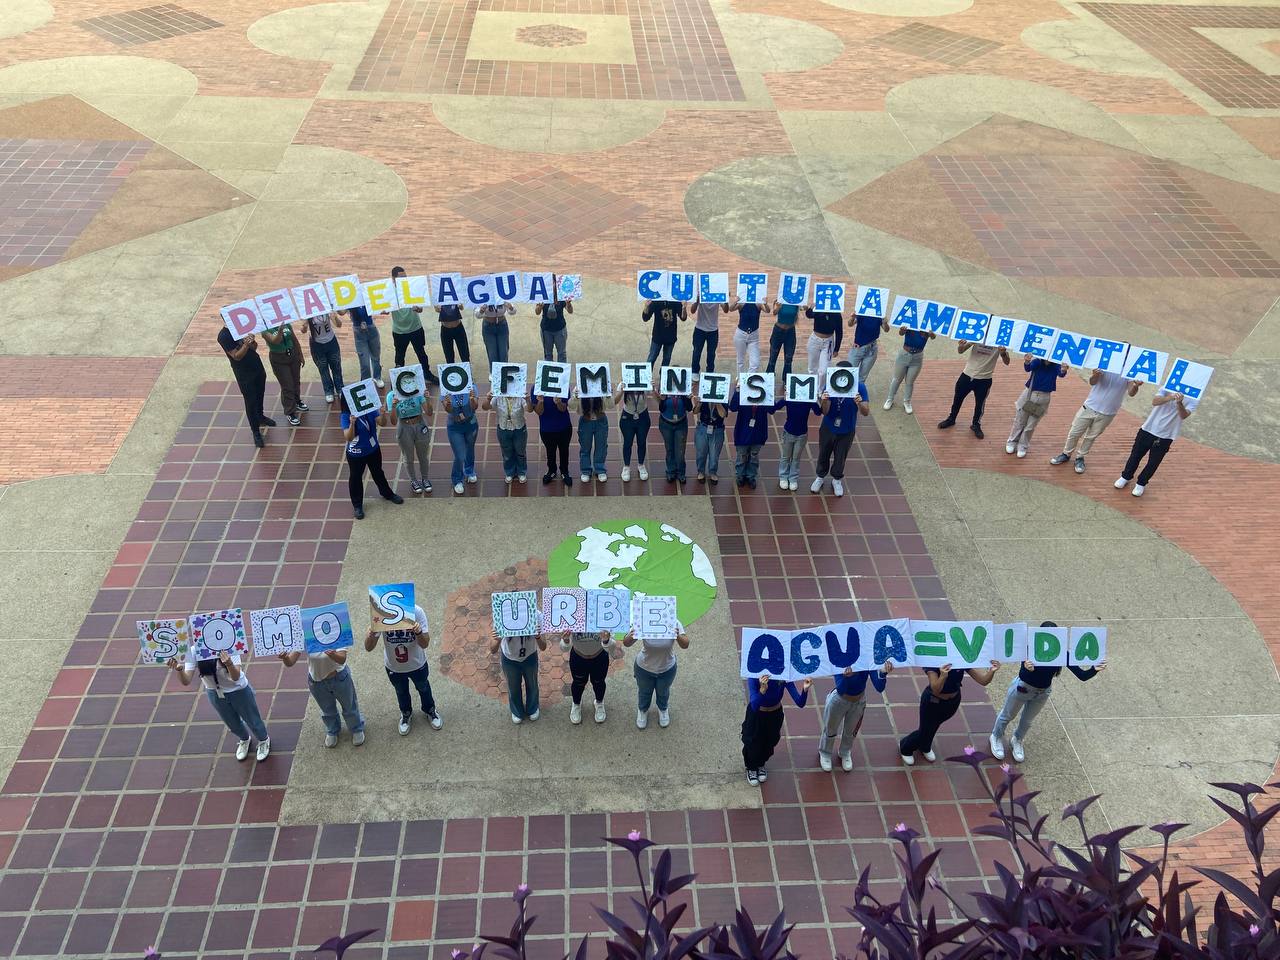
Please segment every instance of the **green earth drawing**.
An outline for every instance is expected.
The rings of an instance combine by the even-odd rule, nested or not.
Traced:
[[[579,531],[553,549],[548,559],[548,582],[550,586],[592,588],[625,587],[635,593],[657,596],[676,596],[678,617],[688,627],[712,607],[716,594],[716,576],[706,553],[684,533],[668,524],[646,519],[625,519],[602,523]]]

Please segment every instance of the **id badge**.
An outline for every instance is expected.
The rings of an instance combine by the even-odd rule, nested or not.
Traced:
[[[833,422],[833,426],[838,429],[842,424],[842,418],[838,417]]]
[[[430,427],[425,423],[419,424],[419,432],[424,436],[429,436],[430,432]]]

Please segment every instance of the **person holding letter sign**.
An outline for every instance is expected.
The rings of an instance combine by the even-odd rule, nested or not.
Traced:
[[[364,492],[364,473],[368,470],[382,498],[398,505],[405,501],[391,489],[383,470],[381,449],[377,434],[378,427],[384,423],[386,418],[380,404],[377,412],[371,412],[352,418],[345,393],[341,397],[340,425],[346,444],[346,458],[349,470],[348,481],[350,497],[356,519],[363,519],[365,515],[363,506]]]
[[[549,484],[557,477],[557,467],[566,487],[572,487],[572,478],[568,471],[569,448],[572,435],[572,424],[567,401],[558,397],[536,395],[531,388],[530,399],[532,409],[539,416],[540,436],[547,456],[547,471],[542,478],[543,485]]]
[[[438,315],[440,340],[447,363],[455,363],[455,357],[466,364],[470,361],[469,343],[463,322],[461,306],[457,305],[437,305],[435,309]]]
[[[448,417],[447,434],[453,455],[451,478],[455,495],[461,495],[464,491],[463,481],[474,485],[478,480],[475,470],[475,448],[478,431],[477,409],[478,398],[473,384],[469,384],[465,393],[449,393],[442,398],[442,406]]]
[[[516,314],[516,309],[513,304],[506,302],[476,307],[475,313],[482,323],[482,337],[490,367],[495,363],[506,363],[509,358],[509,324],[506,316]]]
[[[811,415],[822,415],[822,410],[818,403],[801,399],[799,400],[787,400],[778,408],[786,411],[779,448],[779,489],[797,491],[801,463],[807,443],[809,419]]]
[[[553,302],[540,303],[535,306],[535,314],[540,316],[540,331],[544,354],[544,360],[551,361],[554,347],[557,362],[567,362],[567,326],[566,315],[573,313],[573,301],[554,300]],[[553,290],[558,290],[557,278],[553,276]]]
[[[667,395],[659,394],[659,429],[664,441],[666,464],[666,479],[668,483],[677,482],[683,484],[686,480],[686,460],[685,453],[688,431],[688,415],[693,409],[691,398],[683,395]]]
[[[637,728],[646,729],[651,704],[656,698],[659,726],[665,728],[670,724],[669,701],[670,691],[676,677],[677,667],[675,648],[688,649],[690,641],[683,625],[677,621],[674,638],[645,638],[640,640],[641,648],[634,661],[634,672],[638,693]],[[638,642],[634,625],[622,641],[624,647],[629,647]]]
[[[494,410],[497,433],[502,456],[505,480],[508,485],[515,479],[524,484],[527,479],[527,449],[528,431],[526,422],[527,410],[524,397],[496,397],[490,392],[483,402],[483,410]]]
[[[865,691],[868,679],[877,692],[884,694],[887,676],[893,669],[893,660],[887,660],[877,670],[855,671],[849,667],[835,677],[835,686],[825,700],[822,723],[823,733],[819,741],[818,752],[821,769],[828,772],[832,770],[833,749],[838,739],[842,768],[845,772],[853,770],[852,746],[862,724],[866,708]]]
[[[411,306],[390,311],[395,365],[399,367],[404,365],[408,349],[411,345],[419,364],[423,367],[424,378],[428,384],[437,385],[439,381],[430,368],[429,359],[425,349],[425,331],[421,318],[422,306]],[[391,278],[396,282],[407,275],[403,267],[397,266],[392,269]],[[362,374],[366,379],[368,374]]]
[[[380,336],[373,317],[365,306],[357,303],[347,310],[348,317],[351,321],[353,336],[361,373],[361,380],[374,379],[378,389],[383,389],[385,385],[382,378],[381,351]],[[426,360],[425,355],[419,358],[426,372]]]
[[[642,319],[646,324],[652,319],[653,323],[650,348],[647,363],[652,367],[661,353],[661,366],[669,366],[678,337],[678,323],[686,320],[685,304],[670,300],[647,301],[642,313]]]
[[[733,303],[724,305],[725,313],[738,313],[737,324],[734,335],[734,342],[738,374],[753,373],[759,370],[760,354],[759,333],[761,305],[753,303],[743,303],[735,296]]]
[[[613,397],[580,397],[578,388],[574,388],[570,408],[579,413],[578,434],[580,449],[580,479],[584,484],[589,482],[593,473],[599,482],[607,481],[608,429],[606,410],[614,407]]]
[[[1095,369],[1089,378],[1090,392],[1073,419],[1062,451],[1049,461],[1054,465],[1060,465],[1075,457],[1074,469],[1077,474],[1085,473],[1085,458],[1095,441],[1110,424],[1118,412],[1126,395],[1130,397],[1136,396],[1140,386],[1139,380],[1127,381],[1119,374]]]
[[[869,416],[868,393],[865,382],[859,380],[857,396],[832,397],[825,391],[820,395],[819,404],[823,416],[819,428],[819,443],[816,477],[810,488],[812,493],[820,493],[828,475],[832,478],[833,491],[836,497],[844,496],[843,475],[848,454],[855,436],[858,415]],[[843,359],[836,364],[835,370],[851,368],[853,363]]]
[[[954,426],[965,398],[972,392],[974,398],[974,413],[970,429],[979,440],[984,438],[981,422],[986,400],[992,385],[995,367],[998,360],[1007,365],[1011,363],[1007,348],[988,346],[965,341],[960,343],[957,352],[962,355],[971,350],[965,366],[955,384],[953,402],[948,416],[938,423],[938,429],[947,429]]]
[[[344,648],[307,655],[308,688],[320,710],[322,722],[326,732],[323,746],[330,748],[336,747],[341,727],[338,710],[351,733],[353,746],[361,746],[365,741],[365,721],[360,711],[353,678],[347,664],[348,650]],[[292,667],[302,655],[297,650],[277,654],[285,667]]]
[[[375,632],[372,628],[366,633],[365,651],[373,651],[380,637],[383,641],[384,663],[388,678],[394,688],[400,713],[398,733],[405,737],[410,731],[412,716],[411,683],[418,692],[423,713],[429,718],[432,729],[442,729],[443,722],[437,710],[429,678],[429,669],[426,652],[430,639],[427,617],[420,605],[414,605],[414,627],[407,629]]]
[[[1152,399],[1152,408],[1136,435],[1129,456],[1120,476],[1114,483],[1115,489],[1122,489],[1132,480],[1144,456],[1147,460],[1132,490],[1133,497],[1141,497],[1174,441],[1180,434],[1182,422],[1192,414],[1198,404],[1198,400],[1189,398],[1180,393],[1170,392],[1162,388]]]
[[[312,317],[306,321],[309,333],[309,351],[320,376],[326,403],[331,404],[335,401],[336,394],[340,394],[345,384],[341,367],[341,351],[335,330],[343,325],[338,313],[332,312]]]
[[[920,332],[901,326],[898,332],[903,338],[903,344],[895,363],[884,408],[888,411],[892,408],[899,386],[903,385],[903,410],[909,415],[913,414],[912,399],[914,384],[923,365],[923,352],[929,340],[935,338],[936,334],[932,331]]]
[[[784,384],[787,376],[791,373],[796,349],[796,325],[800,307],[792,304],[781,304],[775,298],[771,312],[777,316],[770,335],[768,360],[766,367],[766,373],[774,373],[779,353],[783,355],[783,367],[782,376]]]
[[[428,478],[431,432],[430,420],[434,413],[434,408],[429,395],[420,393],[407,397],[400,396],[392,390],[387,395],[390,419],[396,430],[396,436],[402,459],[411,480],[411,490],[416,496],[431,491],[432,485]]]
[[[695,452],[697,473],[696,478],[699,483],[709,482],[718,485],[718,466],[725,439],[725,421],[727,409],[724,403],[709,401],[705,402],[695,399],[694,406],[699,418],[695,432]]]
[[[1024,368],[1030,375],[1015,405],[1015,414],[1005,452],[1023,459],[1026,455],[1036,427],[1046,413],[1059,379],[1065,377],[1069,368],[1066,363],[1055,363],[1046,359],[1028,356],[1024,360]]]
[[[719,337],[719,319],[724,305],[720,303],[704,303],[699,299],[695,299],[690,309],[695,319],[692,337],[692,349],[691,366],[695,379],[700,372],[700,363],[704,348],[706,352],[706,372],[710,373],[715,371],[715,363]]]
[[[592,685],[594,701],[594,721],[602,724],[606,718],[604,702],[610,658],[610,647],[614,642],[612,635],[607,631],[592,633],[564,631],[559,642],[561,650],[569,653],[569,667],[572,680],[570,720],[572,724],[580,724],[582,720],[581,699],[588,682]]]
[[[729,410],[737,414],[733,430],[733,439],[735,447],[735,475],[738,487],[756,488],[757,484],[760,452],[768,438],[769,415],[779,408],[780,402],[772,406],[742,404],[739,389],[735,388],[729,404]]]
[[[307,411],[309,407],[301,398],[301,370],[305,363],[291,324],[285,323],[280,326],[264,330],[262,335],[268,346],[272,369],[280,386],[281,403],[290,424],[296,426],[302,423],[298,413]]]
[[[538,651],[545,651],[547,644],[541,635],[525,635],[501,637],[494,630],[490,645],[490,654],[499,653],[501,666],[507,685],[509,707],[512,723],[519,726],[524,720],[535,721],[540,717],[539,662]]]
[[[844,323],[842,314],[835,312],[815,311],[811,308],[806,308],[805,315],[813,320],[813,329],[807,344],[808,372],[816,374],[821,382],[833,357],[837,356],[842,344]]]
[[[849,357],[851,364],[859,369],[859,383],[865,383],[876,361],[878,354],[878,341],[881,333],[889,330],[888,319],[867,315],[855,315],[849,322],[849,326],[854,327],[853,347]]]
[[[256,760],[265,760],[270,752],[270,739],[256,700],[256,695],[242,667],[240,655],[221,651],[216,658],[196,660],[196,644],[190,644],[184,661],[171,658],[166,665],[176,672],[182,685],[188,687],[195,675],[199,675],[209,701],[220,718],[237,740],[235,754],[238,761],[246,760],[249,752],[252,738],[257,741]]]
[[[949,663],[937,668],[925,668],[928,682],[922,691],[919,709],[919,727],[900,740],[899,751],[905,766],[914,766],[916,752],[921,753],[928,762],[937,760],[933,750],[933,741],[940,727],[958,711],[961,701],[961,686],[966,673],[983,686],[990,684],[1000,665],[998,661],[993,661],[988,669],[973,668],[953,670]]]
[[[813,680],[806,678],[797,690],[795,683],[772,680],[768,674],[763,674],[755,681],[748,681],[749,699],[741,729],[742,753],[748,783],[754,787],[767,780],[766,762],[771,758],[780,739],[783,723],[783,694],[788,693],[797,707],[804,708]]]
[[[620,382],[615,391],[614,403],[620,407],[619,426],[622,439],[623,466],[621,472],[621,481],[628,482],[631,478],[632,449],[634,444],[638,465],[638,473],[640,481],[647,481],[648,473],[646,464],[647,440],[651,427],[651,418],[648,406],[650,392],[643,390],[626,390]]]
[[[266,379],[265,369],[257,352],[257,340],[252,334],[237,340],[226,326],[219,331],[217,340],[229,360],[239,389],[243,397],[247,418],[255,446],[261,448],[265,445],[261,430],[263,426],[276,426],[275,421],[263,414]]]

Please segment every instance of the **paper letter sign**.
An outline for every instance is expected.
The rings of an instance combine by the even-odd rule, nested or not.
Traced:
[[[739,376],[739,404],[745,406],[773,406],[775,402],[774,397],[774,374],[762,373],[748,373]]]
[[[196,648],[196,659],[201,660],[216,658],[223,652],[242,655],[248,651],[242,609],[232,609],[217,612],[196,614],[190,618],[191,639]]]
[[[965,342],[980,343],[984,341],[990,321],[990,315],[972,310],[962,310],[958,313],[951,335],[954,339]]]
[[[1033,323],[1026,323],[1020,343],[1014,347],[1021,354],[1034,356],[1042,359],[1047,357],[1049,348],[1052,344],[1057,332],[1055,328]]]
[[[910,329],[919,329],[920,300],[913,298],[900,296],[895,297],[890,323],[892,327],[906,327]]]
[[[634,392],[638,391],[647,392],[653,390],[652,370],[651,366],[645,363],[622,363],[622,379],[624,390]]]
[[[666,395],[679,395],[688,396],[692,394],[692,369],[687,367],[678,367],[662,366],[659,371],[661,388],[660,392]]]
[[[1028,659],[1039,666],[1067,666],[1069,631],[1066,627],[1035,627],[1030,629]]]
[[[950,662],[955,669],[966,669],[972,667],[988,667],[995,658],[995,649],[994,624],[989,621],[963,621],[950,624],[947,632],[949,652],[951,656]]]
[[[699,287],[699,299],[701,303],[710,304],[723,304],[728,302],[728,273],[703,273],[698,275]]]
[[[438,376],[440,381],[440,395],[467,393],[473,384],[470,362],[459,362],[457,363],[442,363],[437,365]]]
[[[931,300],[924,302],[923,311],[918,327],[922,331],[930,331],[940,336],[950,336],[953,322],[958,309],[954,306],[943,304]]]
[[[535,395],[555,397],[565,399],[569,397],[572,382],[570,364],[548,361],[539,361],[537,365],[534,391]]]
[[[698,394],[700,402],[709,403],[728,403],[732,377],[728,374],[710,373],[703,373],[698,384]]]
[[[576,376],[579,398],[604,398],[612,395],[610,372],[608,363],[576,363]]]
[[[334,310],[346,310],[356,307],[364,306],[364,302],[361,284],[356,275],[347,275],[327,279],[323,282]]]
[[[862,625],[864,629],[871,638],[873,651],[872,658],[873,665],[878,667],[891,660],[896,666],[906,664],[909,658],[907,639],[910,634],[910,620],[904,618],[889,620],[868,622]]]
[[[587,604],[585,588],[553,588],[549,587],[542,590],[542,622],[544,631],[550,633],[568,631],[581,633],[587,631]]]
[[[836,398],[854,396],[858,393],[858,367],[832,366],[827,369],[827,378],[826,391],[830,397]]]
[[[425,383],[423,367],[419,364],[409,365],[392,369],[389,377],[395,396],[401,399],[410,399],[425,395]]]
[[[1167,353],[1134,346],[1131,346],[1126,357],[1123,374],[1124,378],[1154,384],[1159,384],[1168,359]]]
[[[238,303],[221,308],[221,314],[225,325],[234,338],[238,340],[265,328],[256,303],[255,299],[249,299]]]
[[[389,278],[363,283],[364,294],[367,307],[370,313],[384,313],[398,308],[393,281]]]
[[[347,602],[341,602],[322,606],[303,609],[302,614],[306,652],[310,655],[319,655],[331,650],[353,647],[354,641]]]
[[[795,306],[804,306],[808,301],[811,284],[811,276],[789,273],[781,273],[778,301],[783,304]]]
[[[1090,370],[1098,369],[1104,372],[1119,374],[1123,372],[1124,362],[1128,346],[1126,342],[1109,340],[1101,338],[1093,338],[1082,366]]]
[[[1060,363],[1064,362],[1073,367],[1083,367],[1092,346],[1092,338],[1072,332],[1059,329],[1049,352],[1049,359],[1054,362]]]
[[[766,300],[768,285],[768,275],[763,273],[738,273],[737,278],[736,294],[739,301],[743,303],[763,304]]]
[[[845,306],[846,289],[844,284],[838,283],[821,283],[814,284],[814,312],[842,313]]]
[[[343,393],[352,417],[357,417],[380,410],[381,400],[376,383],[373,379],[367,379],[354,384],[344,386]]]
[[[1107,627],[1070,627],[1069,638],[1068,663],[1079,667],[1093,667],[1106,658],[1107,650]]]
[[[1021,344],[1027,325],[1026,321],[992,315],[984,343],[988,346],[1017,350]]]
[[[817,402],[819,391],[818,378],[813,374],[788,374],[786,382],[786,399],[790,402],[807,402],[812,403]]]
[[[1020,664],[1028,659],[1028,629],[1025,622],[1000,624],[995,625],[996,640],[995,651],[995,658],[1003,663]]]
[[[939,667],[951,662],[951,653],[948,643],[948,630],[951,622],[921,621],[911,620],[911,660],[916,666],[931,667]]]
[[[586,591],[586,632],[593,633],[604,631],[611,633],[625,633],[630,627],[630,591],[624,588],[594,588]]]
[[[564,301],[571,301],[581,299],[583,290],[582,278],[581,274],[559,275],[556,287],[556,299]]]
[[[886,319],[889,289],[885,288],[859,285],[857,289],[855,308],[855,314],[859,316]]]
[[[1170,392],[1180,393],[1192,400],[1199,400],[1207,386],[1215,368],[1182,358],[1177,358],[1170,369],[1170,373],[1164,384],[1164,389]]]
[[[696,298],[697,290],[697,278],[695,274],[684,272],[671,272],[670,277],[670,299],[682,303],[690,303]]]
[[[677,602],[675,596],[633,596],[631,604],[631,625],[638,639],[669,639],[676,637],[677,625]]]
[[[416,622],[415,609],[415,588],[413,583],[401,583],[370,586],[369,591],[371,610],[371,629],[378,632],[384,632],[390,630],[412,630]]]
[[[537,590],[493,593],[491,596],[493,627],[499,637],[524,636],[535,635],[541,632]]]
[[[284,653],[305,651],[300,607],[293,605],[250,612],[250,622],[253,638],[253,649],[256,656],[269,657]]]
[[[395,283],[397,296],[401,308],[425,307],[430,305],[429,277],[424,275],[397,277]]]
[[[523,273],[521,279],[520,302],[545,303],[551,302],[554,289],[554,275],[550,273]]]
[[[642,270],[637,272],[637,301],[650,301],[667,299],[670,291],[670,275],[668,271],[654,270]]]
[[[436,306],[453,305],[461,306],[464,290],[462,273],[456,273],[434,274],[430,276],[431,298]]]
[[[500,397],[524,397],[527,392],[527,365],[523,364],[494,362],[491,366],[490,377],[491,389],[494,395]]]
[[[186,619],[173,619],[169,620],[136,621],[141,651],[141,662],[165,664],[171,657],[181,661],[186,657],[189,641],[188,628]]]

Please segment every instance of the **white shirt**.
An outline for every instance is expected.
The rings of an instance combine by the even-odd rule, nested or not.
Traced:
[[[383,633],[384,661],[387,669],[392,672],[410,673],[424,666],[427,662],[426,650],[420,646],[413,632],[409,630],[393,630]],[[415,618],[418,629],[424,634],[428,632],[428,620],[421,606],[415,606]]]
[[[502,637],[500,641],[502,656],[509,661],[520,663],[526,660],[538,652],[536,635]]]
[[[675,648],[676,638],[665,639],[640,639],[641,649],[635,660],[635,666],[657,676],[671,670],[676,664]],[[684,625],[677,621],[677,635],[685,633]]]
[[[326,654],[308,654],[308,675],[310,679],[318,682],[330,678],[346,666],[336,662]]]
[[[717,332],[719,328],[720,315],[723,311],[723,305],[719,303],[699,303],[695,320],[695,329],[707,332]]]
[[[1142,426],[1143,430],[1157,437],[1173,441],[1180,435],[1183,418],[1179,414],[1177,401],[1172,401],[1159,406],[1153,406]],[[1191,411],[1198,405],[1198,401],[1184,397],[1182,405]],[[1155,396],[1160,396],[1169,393],[1162,387]]]
[[[241,668],[238,680],[232,681],[228,672],[220,661],[216,661],[215,674],[211,676],[198,675],[205,688],[216,692],[219,697],[223,697],[226,693],[246,687],[249,683],[246,672]],[[197,671],[196,649],[193,643],[188,648],[185,665],[188,670],[193,672]],[[230,661],[239,668],[242,660],[238,654],[231,654]]]
[[[1130,382],[1118,374],[1103,371],[1099,380],[1092,387],[1083,405],[1102,415],[1114,415],[1119,411]]]

